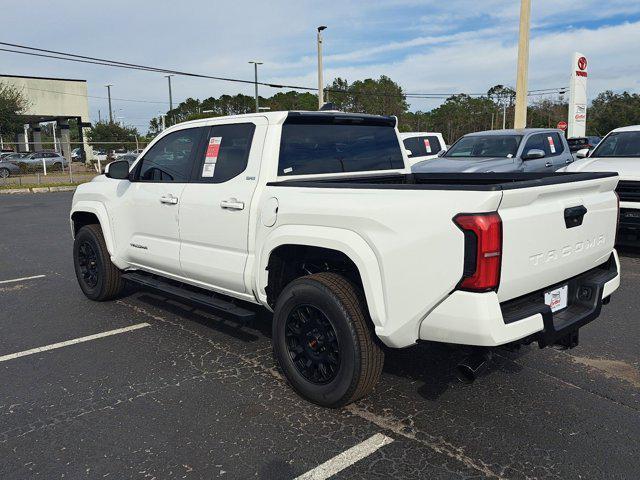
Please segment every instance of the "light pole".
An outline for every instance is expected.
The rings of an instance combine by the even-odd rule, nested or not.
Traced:
[[[110,123],[113,123],[112,102],[111,104],[111,94],[110,90],[111,86],[114,86],[112,84],[108,84],[106,85],[105,85],[108,91],[108,97],[109,115],[109,119]]]
[[[317,29],[317,41],[318,63],[318,99],[319,109],[323,107],[324,102],[323,87],[323,75],[322,52],[322,31],[326,29],[326,26],[318,26]]]
[[[527,116],[527,91],[528,71],[529,49],[529,36],[530,20],[531,0],[521,0],[519,35],[518,56],[516,90],[515,109],[514,128],[525,128]]]
[[[168,81],[169,101],[170,109],[168,110],[172,110],[173,109],[172,96],[172,92],[171,77],[175,75],[171,74],[168,74],[170,75],[165,75]]]
[[[247,62],[250,64],[254,64],[254,75],[255,97],[256,113],[258,113],[260,109],[259,106],[258,82],[258,65],[262,65],[263,63],[264,62],[252,61]]]

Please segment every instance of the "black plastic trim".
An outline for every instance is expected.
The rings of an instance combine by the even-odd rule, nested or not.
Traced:
[[[544,327],[543,331],[533,335],[533,340],[538,342],[540,348],[552,345],[562,338],[573,333],[599,316],[603,302],[602,294],[605,284],[613,279],[619,274],[613,253],[606,262],[588,271],[537,291],[500,304],[504,323],[509,324],[522,320],[536,314],[542,314]],[[568,306],[562,310],[553,313],[549,306],[544,303],[544,293],[559,287],[568,284]]]
[[[510,173],[455,173],[451,174],[429,173],[366,175],[360,175],[304,180],[299,179],[268,182],[266,186],[320,188],[377,189],[398,190],[457,190],[480,191],[500,191],[524,188],[529,188],[614,177],[618,174],[614,172],[578,172],[574,173],[556,172],[543,173],[531,172],[514,172]]]

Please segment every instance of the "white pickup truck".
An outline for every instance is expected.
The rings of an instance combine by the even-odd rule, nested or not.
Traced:
[[[577,342],[577,329],[596,318],[619,284],[619,262],[614,246],[618,207],[614,190],[619,177],[609,173],[411,174],[394,118],[332,112],[274,112],[193,121],[171,127],[154,140],[131,167],[126,161],[110,163],[107,173],[77,188],[70,215],[74,242],[74,264],[81,290],[92,300],[107,300],[119,295],[126,280],[241,320],[253,317],[256,303],[272,310],[274,355],[292,387],[304,397],[322,406],[337,407],[363,397],[375,386],[383,367],[383,345],[401,349],[422,340],[484,347],[536,342],[542,347],[556,343],[572,348]]]

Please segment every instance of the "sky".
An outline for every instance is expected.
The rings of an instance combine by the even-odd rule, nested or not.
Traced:
[[[325,84],[338,76],[351,81],[388,75],[410,93],[480,93],[497,84],[515,85],[519,8],[518,0],[370,0],[312,1],[302,0],[230,1],[226,0],[136,1],[79,2],[75,0],[42,1],[2,0],[0,41],[171,69],[253,80],[253,67],[248,60],[262,61],[259,71],[260,81],[313,86],[317,85],[316,26],[327,25],[324,35]],[[529,90],[568,86],[572,53],[579,50],[589,59],[588,95],[591,99],[603,90],[640,92],[640,0],[532,0],[529,78]],[[149,119],[168,109],[168,83],[162,74],[37,58],[0,51],[0,74],[87,79],[92,122],[107,115],[106,84],[111,84],[115,118],[146,133]],[[185,99],[243,93],[253,96],[253,86],[187,77],[172,78],[174,105]],[[430,110],[443,100],[410,100],[411,110]],[[279,89],[260,87],[261,96],[271,96]]]

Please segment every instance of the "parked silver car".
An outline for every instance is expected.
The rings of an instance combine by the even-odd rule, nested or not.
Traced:
[[[414,173],[437,172],[511,172],[522,171],[526,172],[555,171],[574,161],[563,132],[557,129],[526,128],[528,129],[493,130],[471,133],[459,138],[442,156],[417,163],[411,168]]]
[[[0,158],[0,178],[7,178],[13,175],[16,175],[20,173],[20,168],[15,164],[11,162],[8,157],[16,154],[8,154],[10,155],[5,155]]]
[[[48,169],[59,170],[68,166],[68,161],[63,156],[56,152],[35,152],[30,154],[26,157],[18,160],[18,164],[24,164],[28,168],[32,169],[37,168],[42,168],[43,164],[43,160]]]

